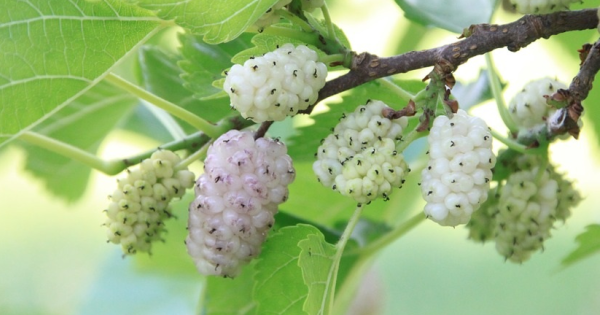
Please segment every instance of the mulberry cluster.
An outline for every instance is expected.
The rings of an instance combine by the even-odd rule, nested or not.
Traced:
[[[316,52],[303,45],[295,47],[291,44],[286,44],[281,47],[260,57],[251,58],[242,65],[236,64],[229,70],[223,87],[230,97],[231,106],[240,112],[243,117],[257,122],[272,121],[279,121],[309,107],[317,101],[319,91],[325,84],[327,73],[327,68],[325,64],[317,61],[318,57]]]
[[[492,151],[492,139],[491,134],[485,122],[479,118],[470,116],[463,110],[459,110],[451,119],[445,116],[438,116],[434,121],[428,139],[430,147],[429,153],[430,159],[428,166],[422,172],[421,192],[423,197],[427,203],[423,211],[429,218],[441,225],[448,226],[454,226],[467,223],[471,217],[472,213],[478,209],[482,203],[486,201],[492,175],[492,170],[497,159]]]
[[[395,144],[402,139],[402,133],[408,122],[407,117],[391,120],[382,116],[382,111],[389,107],[381,101],[372,101],[365,105],[359,106],[353,113],[342,116],[341,120],[330,135],[323,140],[316,154],[317,160],[313,165],[313,170],[322,184],[352,198],[360,203],[367,203],[379,197],[387,201],[393,187],[401,187],[405,176],[410,171],[402,154],[396,151]]]
[[[295,171],[285,145],[277,140],[261,138],[255,140],[252,133],[232,130],[217,139],[209,148],[204,166],[205,173],[198,178],[195,188],[196,198],[190,205],[188,226],[189,232],[186,242],[188,252],[192,257],[200,274],[228,277],[235,277],[243,266],[260,253],[262,244],[274,222],[274,216],[278,210],[278,205],[288,199],[288,185],[295,179]]]
[[[536,178],[539,168],[536,167],[530,170],[524,170],[511,174],[501,192],[498,215],[496,217],[496,248],[499,253],[511,261],[520,262],[527,260],[532,253],[542,247],[544,240],[550,237],[550,231],[554,222],[554,215],[558,202],[557,192],[559,183],[550,178],[550,171],[544,170],[541,178]]]
[[[479,241],[495,240],[497,251],[508,260],[519,263],[528,259],[532,253],[543,247],[543,242],[551,236],[551,230],[557,220],[565,221],[570,215],[571,211],[582,199],[581,195],[575,188],[573,182],[549,165],[540,171],[539,165],[546,165],[548,161],[543,161],[543,158],[535,155],[518,155],[503,163],[510,173],[509,177],[490,192],[491,197],[473,217],[468,225],[470,238]]]
[[[550,96],[559,89],[567,89],[565,84],[549,78],[544,78],[527,83],[519,93],[514,96],[509,105],[509,112],[512,119],[520,129],[530,129],[545,123],[546,119],[551,116],[555,109],[547,105],[544,95]]]
[[[558,11],[564,10],[568,10],[571,3],[579,2],[582,0],[510,0],[511,4],[517,12],[524,14],[543,14]]]
[[[173,169],[181,160],[175,153],[166,150],[157,151],[148,159],[142,161],[139,168],[128,172],[126,177],[117,180],[118,188],[110,195],[111,202],[105,211],[108,217],[106,221],[108,241],[121,245],[125,254],[133,254],[138,251],[150,253],[152,242],[162,239],[161,235],[164,230],[164,221],[172,216],[169,206],[170,201],[174,198],[183,196],[187,188],[192,188],[194,181],[195,175],[186,169],[178,170]]]

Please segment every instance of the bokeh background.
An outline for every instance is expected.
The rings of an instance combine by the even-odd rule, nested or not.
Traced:
[[[83,198],[73,202],[67,202],[49,193],[42,182],[25,169],[25,151],[15,144],[0,151],[0,314],[193,314],[204,283],[185,254],[184,239],[185,214],[170,224],[168,242],[157,245],[153,257],[123,258],[119,248],[106,243],[102,209],[106,206],[115,178],[93,171]],[[576,314],[600,314],[600,254],[565,268],[561,267],[560,261],[576,247],[575,236],[583,232],[586,225],[600,222],[600,193],[600,161],[599,140],[589,116],[584,116],[584,128],[579,140],[562,141],[552,147],[552,161],[575,180],[585,198],[568,221],[553,232],[553,237],[545,243],[545,250],[521,265],[505,262],[496,252],[492,244],[481,245],[468,241],[466,228],[442,228],[431,222],[425,222],[384,250],[377,258],[364,284],[366,294],[360,298],[372,313],[391,314]],[[367,51],[384,56],[446,44],[457,40],[456,34],[415,24],[404,18],[401,9],[391,0],[342,0],[329,2],[334,20],[346,33],[355,51]],[[574,51],[587,41],[596,41],[598,34],[596,30],[562,35],[538,41],[516,53],[501,49],[493,52],[495,63],[506,86],[504,97],[508,100],[529,80],[547,76],[556,77],[568,83],[577,71],[578,60]],[[100,155],[106,159],[126,156],[157,145],[153,139],[118,128],[101,144]],[[458,81],[465,83],[476,80],[485,64],[483,57],[476,57],[455,72]],[[472,112],[484,118],[494,129],[504,130],[493,103],[489,101],[474,108]],[[494,14],[494,22],[501,23],[513,20],[519,16],[504,12]],[[427,69],[399,76],[403,79],[422,79]],[[183,214],[191,196],[175,203],[176,212]],[[600,1],[587,1],[582,7],[598,6]],[[126,61],[119,70],[126,74],[131,64]],[[596,89],[589,98],[599,100],[600,90]],[[411,211],[419,211],[424,203],[418,202]],[[198,162],[194,170],[198,171],[202,168]],[[597,106],[589,101],[583,105]]]

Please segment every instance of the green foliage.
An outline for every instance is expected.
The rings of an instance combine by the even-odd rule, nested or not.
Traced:
[[[216,44],[233,40],[256,21],[272,6],[278,1],[276,0],[232,0],[224,1],[202,0],[178,1],[180,0],[140,0],[139,5],[145,8],[158,11],[158,16],[163,19],[168,20],[174,20],[179,25],[187,29],[196,34],[204,35],[204,41],[210,44]]]
[[[252,293],[254,282],[253,278],[254,262],[244,267],[239,275],[234,279],[214,277],[208,277],[206,280],[206,286],[204,289],[204,297],[200,305],[202,309],[201,314],[229,315],[236,314],[242,315],[245,314],[253,314],[256,309],[256,303],[253,298]]]
[[[427,26],[432,26],[442,28],[455,33],[462,33],[463,30],[473,24],[487,23],[490,19],[495,7],[496,0],[484,0],[436,1],[400,0],[394,0],[404,12],[406,18]]]
[[[92,3],[84,1],[40,0],[23,2],[19,1],[2,0],[0,18],[0,96],[3,109],[0,113],[0,146],[21,131],[29,128],[47,118],[90,89],[120,60],[129,53],[138,45],[161,28],[161,22],[149,12],[115,0]]]
[[[232,59],[234,55],[241,51],[251,47],[250,40],[253,37],[245,34],[229,42],[216,45],[211,45],[204,42],[199,36],[186,33],[182,33],[179,37],[181,44],[181,53],[185,59],[180,61],[179,66],[186,72],[182,76],[185,82],[184,86],[193,92],[197,98],[202,98],[217,94],[227,96],[223,92],[222,88],[217,88],[213,85],[213,81],[224,79],[223,74],[224,70],[232,66]]]
[[[578,247],[566,257],[562,261],[562,266],[569,266],[599,252],[600,252],[600,224],[594,224],[587,226],[586,231],[577,236],[576,239],[577,243],[579,243]]]
[[[316,50],[320,58],[339,61],[339,55],[329,56],[350,47],[349,40],[340,28],[323,20],[319,11],[314,15],[306,13],[263,30],[260,34],[243,33],[278,0],[222,1],[196,0],[38,0],[22,1],[0,0],[0,147],[24,131],[31,130],[71,145],[86,152],[94,153],[113,128],[125,128],[163,143],[171,141],[176,131],[187,134],[198,132],[195,128],[148,103],[141,107],[137,98],[101,80],[110,72],[124,73],[129,78],[131,64],[122,61],[135,59],[138,83],[145,90],[210,122],[216,122],[237,113],[230,109],[228,96],[221,88],[225,70],[254,56],[259,56],[286,43],[307,45]],[[426,82],[391,77],[370,82],[340,94],[342,101],[319,104],[313,115],[276,122],[267,133],[286,143],[296,170],[296,181],[290,186],[289,200],[282,205],[259,258],[244,267],[240,275],[233,279],[200,276],[187,254],[183,241],[187,234],[187,207],[193,196],[191,192],[172,204],[176,218],[168,221],[164,243],[155,245],[151,256],[139,255],[132,258],[136,270],[145,275],[151,274],[196,281],[202,290],[199,312],[209,314],[330,314],[335,294],[336,304],[348,304],[375,252],[424,219],[416,216],[406,221],[407,215],[421,211],[420,168],[424,166],[424,138],[403,152],[414,171],[407,176],[404,188],[396,189],[388,202],[378,200],[368,205],[355,227],[344,253],[336,245],[350,219],[355,202],[319,184],[312,171],[314,156],[321,139],[329,135],[341,116],[372,99],[381,100],[394,109],[404,108],[412,96],[425,88]],[[418,49],[428,27],[442,28],[458,34],[471,24],[489,22],[496,4],[494,0],[425,1],[395,0],[407,17],[413,21],[396,48],[404,52]],[[27,154],[26,169],[42,180],[51,193],[69,201],[76,201],[85,191],[91,169],[67,157],[23,143]],[[464,110],[493,98],[485,70],[473,82],[461,83],[460,76],[451,94]],[[577,238],[578,246],[562,263],[569,266],[600,251],[600,225],[591,225]],[[575,50],[588,41],[597,40],[597,31],[560,34],[556,40],[569,57],[563,62],[579,63]],[[600,102],[600,94],[593,91],[585,102],[585,117],[591,122],[595,136],[600,134]],[[168,26],[181,26],[185,30],[178,35],[180,50],[169,49],[157,34]],[[497,164],[494,175],[495,182],[505,179],[512,171]],[[513,159],[516,152],[507,150],[497,159],[501,162]],[[420,119],[410,118],[409,130],[414,128]],[[182,143],[179,147],[193,151],[198,147]],[[299,7],[300,0],[293,0],[291,7]],[[310,122],[298,128],[294,124]]]
[[[177,64],[185,60],[179,55],[168,53],[156,46],[145,46],[140,49],[139,57],[143,81],[142,83],[145,88],[153,93],[206,119],[215,122],[232,112],[229,106],[229,101],[225,98],[206,100],[200,100],[195,97],[192,91],[184,87],[184,72]],[[188,132],[197,131],[180,121],[180,125],[185,126]]]
[[[299,242],[314,233],[318,233],[317,229],[308,225],[299,225],[281,228],[277,233],[270,236],[265,245],[260,259],[256,265],[255,283],[253,296],[257,303],[257,314],[301,314],[304,301],[308,293],[308,289],[302,281],[302,271],[298,265],[298,260],[301,253]]]
[[[137,99],[109,84],[101,82],[73,101],[53,115],[33,128],[34,131],[64,142],[69,143],[88,152],[95,153],[104,138],[129,115],[137,103]],[[85,191],[91,170],[88,166],[66,157],[29,144],[22,144],[27,153],[26,169],[30,171],[44,182],[47,189],[56,195],[69,201],[76,201]]]
[[[332,298],[332,293],[335,289],[334,281],[337,271],[335,267],[336,263],[335,258],[337,251],[336,247],[324,241],[322,233],[309,235],[297,244],[302,250],[298,262],[299,265],[302,269],[302,273],[304,282],[309,288],[308,295],[304,303],[304,311],[309,314],[329,314],[329,304]]]

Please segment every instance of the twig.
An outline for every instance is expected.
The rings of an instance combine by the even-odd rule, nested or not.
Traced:
[[[505,47],[514,52],[541,38],[548,38],[554,35],[570,31],[593,29],[598,26],[597,8],[577,11],[565,12],[559,12],[543,15],[527,15],[511,23],[502,25],[488,24],[473,25],[463,33],[464,39],[451,44],[431,49],[419,51],[414,51],[384,59],[366,52],[355,56],[350,72],[328,82],[319,94],[319,101],[331,96],[376,79],[395,74],[404,73],[414,70],[432,66],[442,61],[447,62],[455,68],[472,57],[486,53],[496,49]],[[312,112],[312,107],[302,112],[307,113]]]

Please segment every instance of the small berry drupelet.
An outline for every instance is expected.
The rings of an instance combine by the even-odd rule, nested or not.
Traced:
[[[233,278],[238,274],[242,266],[258,255],[269,230],[274,225],[274,216],[278,210],[278,205],[288,199],[288,185],[295,179],[295,171],[285,145],[277,140],[261,138],[254,140],[254,133],[231,130],[220,137],[209,147],[204,165],[205,172],[197,180],[195,188],[196,198],[190,205],[188,226],[189,234],[186,240],[187,249],[200,273],[206,275],[213,275]]]
[[[492,175],[492,170],[497,159],[492,151],[492,137],[487,125],[482,119],[468,115],[465,111],[459,109],[457,113],[451,118],[442,115],[435,118],[428,137],[430,162],[422,172],[421,192],[423,197],[427,203],[424,209],[425,214],[434,221],[444,226],[454,226],[467,223],[471,217],[472,213],[478,209],[482,203],[486,201]]]
[[[343,195],[349,196],[360,203],[367,203],[379,197],[387,200],[392,191],[392,187],[401,187],[405,176],[409,170],[402,154],[396,151],[396,142],[401,140],[403,131],[408,123],[407,117],[391,120],[382,116],[382,111],[389,107],[381,101],[371,101],[366,105],[359,106],[352,114],[344,114],[337,126],[333,129],[333,133],[323,140],[316,154],[317,160],[313,165],[313,169],[318,179],[324,186],[329,187],[339,192]]]
[[[325,84],[327,73],[327,68],[325,64],[318,61],[317,53],[304,45],[295,47],[291,44],[286,44],[281,47],[260,57],[251,58],[242,65],[236,64],[228,71],[223,87],[230,97],[231,106],[240,112],[243,117],[259,123],[266,121],[279,121],[284,119],[288,116],[292,116],[314,104],[317,100],[319,91]]]
[[[125,254],[133,254],[138,251],[150,253],[152,242],[161,240],[161,234],[165,230],[163,221],[173,216],[170,211],[169,204],[174,197],[182,197],[187,189],[193,186],[195,175],[186,168],[178,170],[173,168],[182,160],[175,153],[165,150],[154,152],[151,157],[142,161],[139,168],[128,172],[126,177],[117,180],[119,186],[110,197],[111,202],[105,211],[107,215],[106,223],[108,240],[113,243],[121,245]]]

